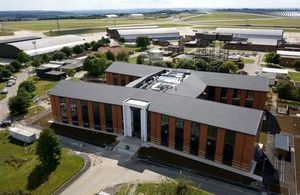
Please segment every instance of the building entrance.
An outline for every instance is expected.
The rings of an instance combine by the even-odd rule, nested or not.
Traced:
[[[141,109],[139,108],[131,107],[132,121],[132,129],[133,137],[141,138]]]

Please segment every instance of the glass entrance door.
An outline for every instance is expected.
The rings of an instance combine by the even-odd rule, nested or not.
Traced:
[[[133,137],[141,138],[141,109],[139,108],[131,107],[132,119],[132,133]]]

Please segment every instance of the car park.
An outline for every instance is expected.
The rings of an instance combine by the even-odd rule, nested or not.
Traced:
[[[12,79],[8,81],[8,83],[12,83],[14,86],[16,83],[16,81]]]
[[[8,89],[6,88],[5,88],[1,90],[0,93],[1,94],[7,94],[8,93]]]
[[[8,82],[7,84],[6,82],[6,87],[12,87],[14,85],[12,83]]]

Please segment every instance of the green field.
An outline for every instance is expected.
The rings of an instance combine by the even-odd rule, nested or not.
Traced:
[[[188,19],[186,20],[189,21],[206,21],[223,20],[230,20],[251,19],[266,18],[270,18],[270,16],[265,16],[252,14],[242,13],[232,13],[218,12],[214,12],[216,13],[206,14],[202,15]]]
[[[133,19],[120,18],[116,19],[67,19],[59,20],[59,23],[60,29],[86,28],[97,28],[116,25],[139,24],[143,25],[152,23],[168,21],[168,19]],[[57,30],[57,21],[55,20],[41,20],[37,21],[17,21],[5,22],[4,25],[6,29],[19,30],[31,30],[38,31],[49,30],[47,31],[53,30]]]
[[[39,96],[43,95],[50,90],[55,87],[58,82],[56,81],[51,81],[39,79],[38,77],[32,77],[28,78],[29,81],[33,81],[36,88],[36,91],[33,93],[37,96]]]
[[[289,75],[290,79],[296,81],[296,82],[300,82],[300,73],[298,72],[289,72]]]
[[[79,171],[84,165],[84,160],[81,158],[72,154],[69,150],[63,148],[62,157],[60,163],[57,167],[55,171],[50,174],[49,180],[44,183],[34,190],[27,190],[27,183],[28,177],[33,170],[39,163],[36,155],[35,154],[35,144],[29,145],[27,153],[23,145],[11,142],[8,138],[8,132],[5,131],[0,133],[0,194],[25,194],[20,191],[31,193],[33,195],[50,194],[54,191],[66,181]],[[29,147],[33,150],[30,151]]]

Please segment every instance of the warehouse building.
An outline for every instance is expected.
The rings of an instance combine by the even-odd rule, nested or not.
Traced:
[[[19,52],[23,51],[29,55],[30,56],[35,56],[53,52],[61,49],[64,47],[74,47],[74,46],[83,44],[86,42],[85,39],[79,36],[75,35],[62,35],[64,36],[50,37],[40,39],[21,41],[12,43],[0,44],[0,57],[5,58],[16,58]]]
[[[175,28],[150,28],[148,29],[133,29],[121,30],[117,30],[117,34],[115,38],[117,40],[121,39],[119,38],[124,38],[126,42],[135,42],[138,36],[139,37],[141,36],[145,36],[149,37],[150,40],[156,39],[157,40],[178,40],[180,39],[180,35],[179,31]]]
[[[264,94],[256,99],[265,98],[268,85],[266,78],[237,75],[229,75],[218,73],[207,74],[202,72],[174,69],[163,69],[156,67],[137,65],[127,68],[119,68],[129,64],[115,63],[107,71],[107,84],[116,78],[116,74],[122,75],[117,78],[129,83],[125,86],[120,86],[122,81],[112,85],[87,83],[75,81],[61,81],[50,93],[51,105],[55,123],[63,124],[81,128],[92,131],[138,138],[143,142],[149,142],[160,147],[173,150],[183,154],[209,160],[249,172],[252,166],[256,142],[259,138],[263,115],[263,109],[254,109],[226,104],[199,98],[206,90],[207,86],[218,86],[223,88],[240,89],[240,97],[233,98],[234,91],[227,93],[227,100],[239,99],[243,102],[248,101],[243,91],[257,91]],[[217,90],[220,96],[224,95],[224,90]],[[254,105],[260,103],[252,98]]]
[[[107,34],[110,38],[115,39],[119,38],[118,37],[118,31],[121,30],[129,30],[144,29],[150,29],[159,28],[159,26],[129,26],[125,27],[121,26],[123,27],[108,27],[107,30]]]
[[[277,53],[281,56],[280,60],[280,64],[281,66],[294,68],[294,65],[296,61],[300,61],[300,51],[290,51],[278,50]]]

